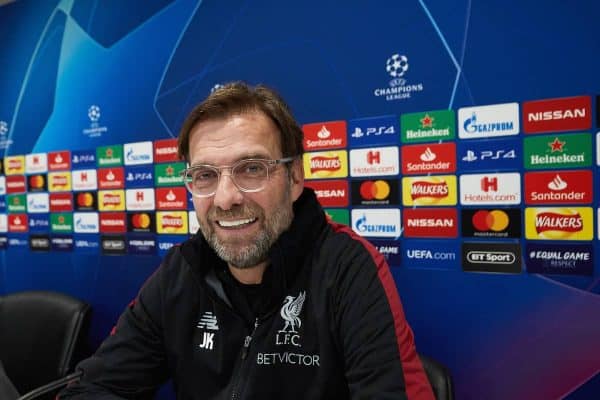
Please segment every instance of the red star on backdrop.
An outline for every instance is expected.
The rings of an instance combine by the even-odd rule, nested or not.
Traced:
[[[166,174],[170,176],[173,175],[174,171],[174,169],[170,164],[165,170]]]
[[[556,137],[553,142],[548,143],[548,144],[551,148],[551,152],[555,152],[557,151],[561,152],[563,151],[563,147],[566,143],[567,142],[562,142]]]
[[[108,158],[112,158],[113,154],[113,150],[110,148],[109,147],[106,151],[106,157]]]
[[[422,125],[422,128],[431,127],[433,127],[433,124],[434,118],[431,117],[427,114],[425,114],[425,115],[420,121]]]

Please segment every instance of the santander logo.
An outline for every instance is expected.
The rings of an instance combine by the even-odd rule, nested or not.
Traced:
[[[425,162],[429,162],[434,161],[437,157],[437,155],[431,151],[431,150],[428,146],[427,149],[421,154],[419,158],[423,161]]]
[[[557,173],[555,177],[555,178],[548,183],[547,187],[551,190],[556,191],[560,191],[566,189],[568,185],[567,184]]]

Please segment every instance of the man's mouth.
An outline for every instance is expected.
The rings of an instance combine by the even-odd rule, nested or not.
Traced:
[[[226,220],[217,220],[216,222],[218,226],[225,228],[235,228],[247,225],[252,223],[256,221],[258,219],[256,218],[244,218],[246,219]]]

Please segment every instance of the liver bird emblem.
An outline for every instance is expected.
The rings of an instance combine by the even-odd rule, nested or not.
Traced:
[[[297,332],[296,327],[301,327],[301,321],[299,317],[298,317],[301,312],[303,304],[305,300],[305,290],[304,292],[300,292],[298,296],[294,298],[293,296],[286,296],[285,300],[280,312],[281,316],[285,322],[284,328],[278,332]]]

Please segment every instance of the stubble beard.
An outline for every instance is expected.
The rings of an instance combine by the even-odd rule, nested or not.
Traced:
[[[240,269],[247,269],[253,267],[267,259],[268,253],[272,246],[283,232],[290,226],[293,219],[293,212],[290,200],[290,191],[288,186],[281,203],[281,205],[268,219],[262,219],[262,226],[258,233],[254,238],[244,239],[249,244],[242,244],[238,242],[221,240],[216,234],[214,229],[207,223],[199,222],[201,232],[208,243],[213,249],[219,257],[233,267]],[[237,217],[247,217],[251,215],[259,218],[264,215],[264,211],[258,205],[248,204],[227,212],[222,211],[210,210],[209,215]]]

